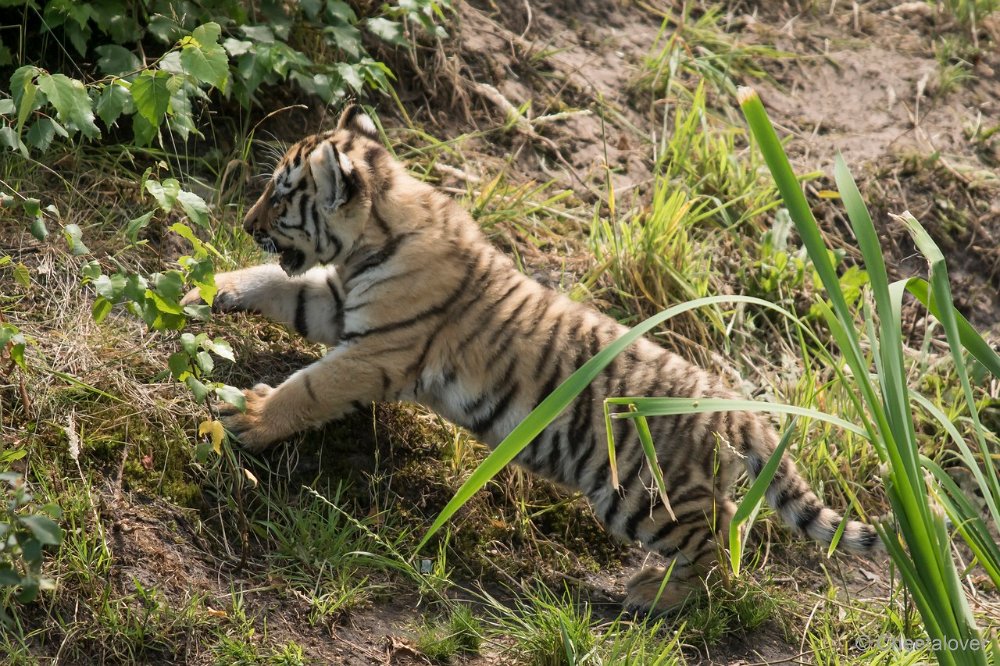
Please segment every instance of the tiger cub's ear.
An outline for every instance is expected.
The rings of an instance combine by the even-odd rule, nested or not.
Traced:
[[[378,131],[375,124],[359,105],[351,103],[343,111],[338,122],[337,129],[341,130],[345,129],[359,133],[372,139],[378,139]]]
[[[317,192],[317,198],[326,211],[333,212],[349,200],[353,192],[351,178],[354,170],[353,164],[345,154],[340,152],[328,141],[324,141],[309,154],[308,160]]]

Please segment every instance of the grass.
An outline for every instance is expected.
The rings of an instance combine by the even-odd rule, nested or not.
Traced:
[[[693,4],[683,3],[680,12],[647,8],[662,17],[661,28],[639,75],[632,83],[635,88],[650,93],[656,97],[671,97],[676,94],[690,94],[685,84],[692,80],[709,82],[720,92],[731,95],[735,94],[738,81],[742,79],[767,78],[760,62],[788,55],[768,46],[741,42],[739,38],[727,33],[724,26],[725,12],[721,6],[709,6],[698,12]]]
[[[466,605],[456,605],[445,617],[434,620],[425,620],[425,624],[421,627],[416,640],[416,645],[420,652],[435,662],[446,662],[455,656],[474,655],[480,652],[483,639],[483,628],[481,622]]]
[[[383,409],[309,435],[259,461],[225,448],[225,456],[198,461],[191,436],[204,413],[184,389],[160,376],[173,342],[117,313],[99,326],[90,317],[92,290],[79,284],[84,259],[72,255],[57,235],[44,244],[31,240],[19,209],[0,208],[0,251],[27,267],[30,283],[17,282],[10,267],[0,266],[0,313],[30,336],[27,372],[0,370],[0,439],[26,457],[10,464],[29,478],[39,498],[61,504],[66,538],[45,564],[60,586],[32,606],[14,606],[15,626],[0,633],[0,651],[10,663],[99,662],[324,663],[341,657],[322,651],[343,628],[395,623],[412,647],[438,663],[493,662],[572,664],[682,664],[708,658],[754,660],[735,645],[770,645],[814,663],[920,663],[933,653],[857,642],[867,636],[921,637],[922,622],[908,596],[875,563],[872,588],[851,588],[848,563],[792,541],[766,519],[757,521],[744,550],[743,573],[680,616],[645,622],[617,616],[618,576],[629,551],[610,540],[582,502],[520,472],[504,470],[415,561],[409,558],[427,524],[486,455],[481,446],[421,408]],[[770,300],[797,315],[819,339],[749,301],[684,312],[662,339],[716,366],[733,366],[756,394],[860,422],[864,415],[841,371],[822,312],[810,312],[817,293],[816,270],[777,207],[780,201],[725,92],[765,73],[759,62],[782,55],[727,33],[722,10],[696,11],[690,5],[665,20],[660,38],[633,81],[634,110],[650,112],[649,135],[640,143],[655,180],[631,200],[605,185],[593,201],[544,176],[523,174],[523,160],[482,146],[507,140],[504,127],[477,129],[445,142],[416,126],[393,136],[398,152],[421,177],[442,183],[465,202],[488,234],[533,270],[550,269],[562,289],[599,302],[628,323],[688,300],[733,291]],[[233,267],[259,260],[237,223],[251,190],[226,165],[251,174],[258,145],[240,129],[226,151],[180,155],[103,147],[62,149],[39,164],[13,158],[0,163],[0,189],[57,205],[59,215],[45,214],[51,229],[75,222],[102,263],[148,272],[170,265],[173,256],[158,224],[138,247],[125,242],[122,226],[152,205],[135,186],[146,166],[169,163],[161,175],[191,174],[213,191],[236,189],[216,199],[210,238]],[[796,430],[789,446],[811,484],[832,506],[874,516],[886,511],[881,462],[864,437],[817,421]],[[320,352],[251,317],[212,321],[205,330],[232,340],[239,365],[219,364],[220,377],[239,386],[287,371]],[[942,355],[943,328],[931,328],[901,364],[905,374],[970,444],[973,461],[983,461],[957,360]],[[927,412],[913,415],[919,452],[942,467],[967,466],[951,433]],[[963,585],[980,591],[971,611],[981,627],[997,626],[993,592],[980,566],[960,573]],[[981,378],[969,386],[989,428],[990,390]],[[978,524],[952,519],[982,551],[978,563],[989,562],[989,544],[974,541]],[[79,461],[68,454],[68,427],[80,436]],[[986,152],[994,135],[987,123],[975,133]],[[846,261],[835,267],[841,290],[850,286]],[[22,401],[16,384],[23,377],[31,402]],[[940,53],[947,66],[961,56]],[[725,352],[724,363],[705,350]]]

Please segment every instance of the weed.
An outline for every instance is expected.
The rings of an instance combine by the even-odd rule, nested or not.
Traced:
[[[417,637],[417,648],[426,656],[434,661],[446,663],[455,655],[473,655],[479,653],[483,637],[483,629],[480,621],[473,614],[470,608],[464,605],[455,605],[447,616],[436,621],[428,621],[421,628]]]
[[[971,53],[959,42],[952,38],[944,37],[934,43],[934,52],[938,65],[937,92],[942,95],[952,92],[974,79],[970,58],[975,57],[975,52]]]
[[[964,28],[968,30],[974,44],[978,44],[978,24],[985,18],[1000,8],[1000,0],[936,0],[936,5],[954,19]]]
[[[581,663],[594,648],[596,641],[591,631],[592,613],[590,605],[573,597],[567,589],[561,596],[557,596],[546,587],[537,586],[527,594],[528,601],[517,601],[514,609],[508,609],[493,598],[488,596],[490,619],[490,624],[513,642],[511,651],[523,660],[539,666],[560,666]]]
[[[768,46],[738,43],[731,35],[726,34],[722,26],[723,11],[720,6],[710,6],[696,18],[692,18],[692,6],[685,2],[679,15],[669,11],[657,11],[663,18],[661,27],[652,48],[653,54],[646,58],[640,74],[633,82],[633,88],[646,91],[659,98],[668,97],[678,93],[686,93],[684,86],[689,81],[709,81],[721,92],[734,95],[741,78],[763,78],[767,76],[760,63],[765,60],[787,56]]]
[[[55,580],[42,575],[43,550],[44,546],[59,546],[63,539],[63,531],[53,519],[59,519],[63,513],[57,504],[50,503],[40,507],[36,506],[23,476],[13,472],[0,472],[0,482],[3,486],[3,492],[0,496],[3,506],[0,515],[0,596],[0,621],[5,623],[10,621],[3,608],[7,605],[7,593],[1,588],[13,588],[13,599],[22,604],[33,602],[41,590],[51,590],[55,588]]]

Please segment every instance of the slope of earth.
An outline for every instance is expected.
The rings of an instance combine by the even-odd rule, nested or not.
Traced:
[[[37,273],[47,275],[46,292],[10,320],[35,338],[51,369],[130,400],[137,412],[122,416],[114,401],[66,388],[52,372],[32,379],[33,411],[0,409],[3,445],[13,451],[44,435],[56,442],[42,452],[74,472],[51,483],[76,502],[69,510],[77,573],[62,583],[62,592],[21,616],[28,638],[18,657],[40,663],[254,663],[419,664],[569,663],[565,642],[581,613],[600,630],[576,663],[651,663],[637,651],[602,652],[615,638],[645,625],[617,617],[626,579],[644,555],[612,540],[581,501],[517,471],[506,471],[459,514],[437,552],[411,567],[404,556],[484,454],[467,437],[418,408],[378,406],[370,413],[301,437],[258,460],[236,454],[214,467],[192,465],[189,450],[197,406],[156,375],[168,354],[153,335],[126,355],[89,319],[89,301],[57,278],[61,260],[35,248],[20,223],[0,218],[1,244]],[[388,53],[402,106],[383,99],[375,105],[388,136],[411,169],[465,200],[495,241],[516,255],[529,275],[628,320],[689,298],[678,290],[655,302],[638,282],[624,287],[598,254],[593,219],[647,220],[674,121],[707,71],[719,72],[697,126],[731,139],[724,164],[751,160],[732,96],[736,83],[757,86],[801,173],[818,172],[806,185],[831,241],[852,256],[854,243],[838,204],[819,194],[832,188],[832,155],[841,150],[863,188],[898,276],[923,270],[908,239],[889,214],[910,210],[927,225],[950,259],[959,306],[981,327],[994,327],[1000,310],[1000,179],[1000,61],[994,24],[984,20],[974,48],[962,29],[912,3],[734,3],[718,8],[592,0],[457,1],[446,39],[414,54]],[[720,601],[648,630],[658,641],[672,645],[665,663],[830,663],[870,663],[857,639],[879,636],[885,616],[908,613],[885,560],[826,555],[819,546],[794,540],[770,518],[752,532],[750,572],[713,596]],[[704,320],[689,320],[658,339],[728,376],[750,395],[796,394],[797,347],[779,340],[773,323],[751,328],[742,319],[723,335]],[[711,292],[741,294],[760,265],[754,249],[774,223],[773,207],[691,231],[684,259],[698,258]],[[207,325],[233,341],[236,361],[219,379],[240,386],[280,379],[321,352],[250,316]],[[870,461],[816,459],[804,446],[797,449],[811,477],[843,510],[849,499],[836,485],[845,475],[869,516],[886,509]],[[480,616],[482,646],[433,655],[431,628],[458,599]],[[332,123],[326,112],[279,114],[261,127],[287,141]],[[68,431],[102,431],[111,431],[78,461],[67,451]],[[982,586],[973,610],[1000,623],[996,593]],[[554,647],[531,643],[547,630],[530,619],[553,617]],[[673,63],[656,59],[674,34],[680,47]],[[688,181],[681,164],[675,176],[678,188],[712,180],[705,172]],[[113,319],[120,335],[144,336],[134,322]],[[105,605],[78,604],[76,598],[103,589]],[[17,405],[17,386],[3,385],[0,400]],[[686,89],[660,85],[666,70]],[[163,432],[130,435],[151,423]],[[318,499],[301,488],[322,488]]]

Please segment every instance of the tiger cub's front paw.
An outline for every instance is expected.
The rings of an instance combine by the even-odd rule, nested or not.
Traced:
[[[241,302],[235,281],[228,279],[226,274],[217,274],[215,278],[217,291],[212,303],[212,310],[218,312],[233,312],[245,309]],[[180,301],[180,305],[199,304],[204,303],[200,289],[196,287],[188,292]]]
[[[219,410],[219,415],[225,429],[238,440],[242,447],[252,452],[260,452],[284,437],[285,433],[278,431],[275,427],[277,420],[266,415],[266,407],[268,396],[274,392],[273,388],[266,384],[258,384],[252,388],[243,391],[246,401],[246,409],[242,413],[234,406],[225,403]]]

